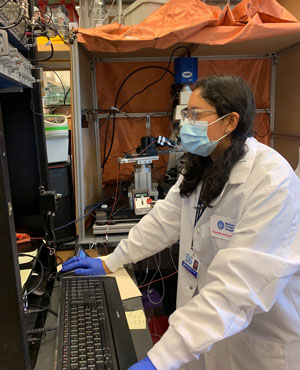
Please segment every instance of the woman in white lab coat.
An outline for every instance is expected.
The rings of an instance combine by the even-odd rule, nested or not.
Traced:
[[[212,76],[203,79],[198,83],[183,114],[183,125],[181,131],[182,144],[188,152],[185,156],[181,175],[164,200],[159,200],[151,212],[141,220],[103,263],[92,259],[84,262],[75,258],[64,265],[64,269],[78,268],[77,273],[86,274],[98,274],[116,270],[120,265],[141,260],[158,252],[180,240],[177,300],[177,309],[170,317],[168,330],[149,352],[147,357],[130,368],[134,370],[145,369],[170,370],[174,369],[223,370],[299,370],[300,366],[300,193],[300,182],[287,162],[275,151],[252,138],[252,127],[255,110],[253,94],[244,80],[236,76]]]

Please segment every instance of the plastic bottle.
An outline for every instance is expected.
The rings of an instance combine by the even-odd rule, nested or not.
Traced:
[[[49,8],[51,7],[47,6],[46,5],[46,10],[44,14],[45,22],[47,24],[51,24],[52,27],[52,20],[55,19],[54,11]],[[56,33],[54,30],[49,28],[47,31],[48,38],[49,37],[55,37]]]
[[[107,11],[105,5],[105,0],[94,0],[94,5],[92,11],[92,12],[93,27],[96,27],[101,26],[105,24],[108,24],[108,18]]]
[[[55,15],[55,17],[54,22],[57,30],[60,35],[65,38],[68,37],[69,33],[69,20],[66,14],[65,13],[66,11],[64,6],[60,4]]]

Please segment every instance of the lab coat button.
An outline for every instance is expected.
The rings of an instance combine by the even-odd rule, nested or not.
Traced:
[[[191,285],[190,288],[192,291],[194,289]]]

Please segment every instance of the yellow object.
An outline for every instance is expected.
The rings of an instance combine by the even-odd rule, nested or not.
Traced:
[[[64,44],[64,43],[61,37],[57,36],[53,37],[50,37],[50,39],[53,45],[54,44]],[[47,37],[43,37],[41,36],[37,38],[37,44],[40,45],[46,45],[49,41]]]
[[[146,319],[143,310],[137,310],[135,311],[131,311],[125,312],[128,324],[130,330],[135,329],[146,329]]]

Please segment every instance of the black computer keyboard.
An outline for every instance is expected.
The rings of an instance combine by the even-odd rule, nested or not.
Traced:
[[[57,370],[125,370],[137,361],[124,310],[117,286],[114,278],[107,277],[103,278],[99,277],[83,277],[66,277],[61,279],[61,295],[57,350]]]

